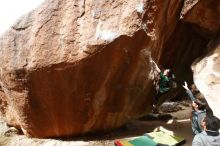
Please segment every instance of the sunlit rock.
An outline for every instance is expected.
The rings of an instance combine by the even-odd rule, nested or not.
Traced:
[[[209,105],[213,111],[214,115],[220,118],[220,102],[219,98],[220,92],[220,38],[214,40],[209,44],[208,48],[210,51],[207,55],[200,60],[196,62],[195,63],[192,68],[193,68],[194,76],[194,80],[196,85],[200,91],[205,97]]]
[[[151,102],[154,91],[151,78],[153,72],[152,69],[151,59],[173,68],[177,72],[177,76],[183,79],[191,74],[186,72],[186,66],[189,71],[189,64],[200,55],[206,43],[202,37],[195,33],[188,25],[179,22],[180,13],[183,5],[183,1],[159,1],[153,0],[135,1],[120,0],[116,1],[112,0],[93,1],[77,0],[72,1],[64,0],[47,0],[37,9],[24,16],[15,23],[0,39],[0,83],[2,91],[1,102],[2,110],[8,124],[21,129],[27,136],[42,137],[54,137],[80,135],[86,133],[109,130],[120,126],[132,119],[137,118],[149,112],[152,106]]]

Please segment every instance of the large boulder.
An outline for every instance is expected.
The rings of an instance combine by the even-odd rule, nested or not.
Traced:
[[[3,36],[0,41],[1,71],[1,86],[5,95],[2,99],[2,103],[7,103],[4,109],[5,116],[8,124],[21,128],[26,135],[38,137],[48,137],[67,136],[111,129],[119,126],[131,119],[147,113],[150,109],[151,99],[146,97],[150,95],[152,89],[150,80],[148,80],[148,75],[150,71],[149,56],[143,56],[141,50],[146,48],[145,53],[154,49],[158,51],[162,50],[162,44],[153,43],[148,43],[161,37],[157,28],[161,21],[159,15],[157,16],[158,9],[162,9],[163,3],[157,6],[154,2],[122,1],[88,1],[48,0],[37,9],[19,19],[15,25],[7,32]],[[171,31],[175,25],[172,25]]]
[[[179,63],[187,67],[194,59],[200,55],[205,44],[204,38],[197,35],[188,25],[180,24],[179,19],[180,14],[183,4],[183,0],[162,0],[159,2],[155,0],[145,0],[141,1],[127,0],[108,0],[96,1],[74,0],[46,0],[40,7],[19,19],[0,39],[0,68],[1,102],[2,110],[8,124],[22,129],[25,134],[29,136],[40,137],[48,137],[69,136],[83,134],[90,132],[103,131],[118,127],[130,120],[141,116],[147,113],[151,110],[151,103],[153,91],[151,76],[153,71],[150,61],[153,59],[165,65],[170,65],[175,68],[184,76],[184,68],[177,68]],[[183,56],[190,56],[185,62]]]
[[[191,24],[196,31],[204,37],[209,39],[209,42],[205,52],[195,61],[192,67],[194,74],[194,81],[197,87],[206,99],[214,114],[220,119],[220,106],[219,108],[220,102],[219,98],[220,92],[220,83],[219,85],[220,77],[220,61],[219,57],[220,53],[220,38],[219,40],[220,34],[220,1],[212,0],[186,0],[183,8],[181,14],[183,20]]]
[[[219,38],[210,42],[208,47],[210,50],[210,52],[205,56],[199,60],[198,60],[194,63],[192,67],[194,74],[194,80],[196,85],[200,91],[205,97],[215,116],[217,116],[220,120],[220,101],[219,97],[220,93],[220,38]]]

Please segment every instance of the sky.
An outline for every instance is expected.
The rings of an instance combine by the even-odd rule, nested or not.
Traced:
[[[0,35],[5,31],[10,28],[10,26],[14,24],[14,23],[19,17],[35,8],[41,3],[45,0],[0,0]]]

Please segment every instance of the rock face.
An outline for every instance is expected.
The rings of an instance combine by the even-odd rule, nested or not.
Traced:
[[[208,48],[212,50],[211,53],[208,54],[203,58],[195,63],[193,67],[192,66],[194,73],[194,79],[195,83],[200,91],[202,92],[206,99],[210,107],[212,108],[214,115],[220,118],[220,106],[219,108],[220,102],[219,98],[220,92],[220,46],[220,38],[217,39],[212,41],[211,41],[208,47]]]
[[[214,115],[220,118],[220,106],[219,108],[220,102],[219,98],[220,92],[220,61],[219,57],[220,53],[220,17],[220,1],[210,0],[209,1],[201,0],[197,3],[194,4],[195,0],[189,0],[185,5],[183,9],[181,14],[184,14],[183,20],[192,24],[194,29],[199,33],[210,40],[207,47],[205,54],[201,55],[204,57],[201,57],[195,61],[192,67],[194,74],[194,81],[197,87],[200,91],[205,97],[210,107],[212,108]],[[193,7],[189,7],[188,3],[194,6]]]
[[[214,37],[218,37],[220,33],[220,20],[219,16],[220,14],[220,10],[219,5],[220,7],[220,1],[212,0],[206,0],[208,1],[202,0],[186,0],[182,11],[181,14],[184,20],[185,21],[191,23],[198,33],[202,34],[205,37],[211,39]]]
[[[153,93],[152,81],[150,79],[153,70],[150,61],[152,58],[157,61],[166,66],[172,67],[183,80],[191,72],[187,68],[193,61],[193,60],[201,55],[208,41],[198,34],[187,24],[179,22],[180,13],[184,3],[183,0],[174,1],[172,0],[145,0],[141,1],[113,0],[92,1],[88,0],[47,0],[37,9],[24,16],[16,22],[17,23],[3,35],[0,40],[0,72],[1,98],[2,110],[8,124],[21,128],[26,135],[37,137],[50,137],[69,136],[83,134],[90,132],[103,131],[118,127],[130,120],[145,114],[151,110],[151,101]],[[189,72],[186,76],[184,72]],[[183,56],[187,57],[186,61]]]
[[[46,137],[67,136],[71,135],[110,129],[121,125],[127,121],[133,118],[143,114],[150,110],[150,106],[151,99],[146,98],[151,89],[150,80],[142,81],[148,78],[148,74],[150,70],[149,63],[144,64],[145,60],[140,51],[146,47],[146,41],[154,40],[158,37],[155,26],[147,26],[142,23],[144,15],[147,14],[144,9],[144,3],[135,2],[113,1],[79,1],[55,0],[45,2],[41,7],[25,16],[16,23],[1,39],[1,85],[6,97],[1,99],[8,104],[5,110],[6,119],[8,123],[21,128],[25,134],[37,137]],[[148,9],[154,15],[158,8],[154,2],[149,2]],[[152,18],[145,20],[152,24],[158,16],[148,16]],[[161,49],[162,45],[155,47]]]

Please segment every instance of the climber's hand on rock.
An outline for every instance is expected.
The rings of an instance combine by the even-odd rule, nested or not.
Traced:
[[[184,81],[184,85],[182,85],[184,89],[185,88],[187,90],[189,90],[188,85],[186,81]]]

